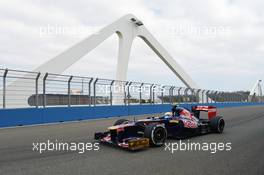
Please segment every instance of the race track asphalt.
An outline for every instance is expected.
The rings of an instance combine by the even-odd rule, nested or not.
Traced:
[[[97,131],[102,131],[116,120],[117,118],[66,123],[47,125],[0,129],[0,175],[40,175],[44,174],[65,175],[83,174],[92,175],[141,175],[153,175],[157,174],[166,175],[196,174],[197,175],[227,174],[234,175],[264,175],[264,106],[255,106],[253,107],[240,107],[219,109],[219,113],[224,116],[226,123],[226,127],[223,134],[210,134],[183,140],[183,142],[198,143],[226,143],[231,142],[232,147],[231,151],[218,151],[214,154],[209,151],[183,151],[177,150],[173,154],[164,147],[153,148],[137,152],[130,152],[105,145],[100,145],[99,151],[87,151],[82,154],[75,152],[56,151],[40,153],[33,150],[32,142],[48,142],[46,140],[66,142],[93,142],[93,134]],[[178,140],[168,140],[168,144],[180,144]]]

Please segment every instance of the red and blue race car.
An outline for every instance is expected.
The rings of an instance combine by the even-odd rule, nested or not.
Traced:
[[[225,122],[222,116],[217,116],[217,111],[216,107],[210,106],[194,106],[189,110],[185,108],[177,106],[173,106],[172,111],[168,112],[163,115],[159,117],[150,117],[145,119],[141,119],[136,121],[131,121],[124,119],[120,119],[115,122],[114,125],[108,128],[108,131],[95,133],[95,139],[103,143],[107,143],[131,150],[135,150],[147,148],[150,146],[163,146],[167,138],[173,138],[180,139],[192,136],[205,134],[213,132],[218,133],[222,133],[224,129]],[[207,117],[202,119],[201,115],[202,110],[207,113]]]

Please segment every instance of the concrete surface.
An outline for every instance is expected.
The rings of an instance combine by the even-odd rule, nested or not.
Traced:
[[[100,151],[88,151],[83,154],[75,152],[45,152],[41,154],[32,150],[32,143],[49,140],[53,141],[58,140],[64,142],[93,142],[93,134],[97,131],[103,131],[108,126],[112,124],[116,119],[108,119],[56,124],[52,125],[34,126],[0,129],[0,175],[17,175],[54,174],[58,175],[85,174],[91,175],[114,174],[118,175],[121,174],[135,175],[142,174],[179,174],[195,174],[199,175],[226,174],[264,175],[264,106],[256,106],[254,107],[243,107],[219,109],[219,113],[224,116],[226,123],[226,127],[223,134],[210,134],[202,136],[185,139],[185,142],[211,143],[216,142],[232,143],[232,151],[219,151],[213,154],[208,151],[177,151],[172,154],[167,149],[165,152],[165,147],[153,148],[143,151],[133,153],[104,145],[100,145]],[[168,140],[168,143],[179,143],[179,140]]]

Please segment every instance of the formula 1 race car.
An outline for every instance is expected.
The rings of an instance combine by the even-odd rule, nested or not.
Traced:
[[[223,117],[215,115],[217,112],[216,107],[210,106],[192,106],[191,111],[183,107],[173,106],[172,112],[168,112],[163,115],[159,117],[150,117],[145,119],[141,119],[136,121],[131,121],[124,119],[120,119],[115,122],[114,125],[108,128],[108,131],[95,133],[95,139],[103,143],[107,143],[131,150],[135,150],[147,148],[150,146],[162,146],[165,142],[168,137],[179,139],[185,138],[191,136],[200,135],[213,132],[218,133],[222,133],[224,129],[225,123]],[[200,114],[201,110],[207,112],[207,117],[205,119],[200,118]]]

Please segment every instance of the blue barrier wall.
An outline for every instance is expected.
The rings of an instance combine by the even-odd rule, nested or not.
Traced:
[[[6,127],[23,125],[27,125],[49,123],[68,121],[94,119],[111,117],[124,116],[134,115],[151,114],[169,111],[171,110],[171,104],[157,104],[155,105],[139,105],[121,106],[115,105],[117,106],[106,106],[84,107],[59,107],[41,108],[35,109],[37,108],[10,109],[0,109],[0,127]],[[264,105],[264,103],[237,103],[209,103],[197,104],[191,103],[187,104],[180,104],[180,106],[190,109],[192,105],[211,105],[215,106],[219,108],[228,107],[248,106],[259,105]]]
[[[119,105],[113,106],[106,106],[84,107],[59,107],[41,108],[35,109],[37,108],[13,109],[4,109],[0,110],[0,127],[4,127],[24,125],[40,124],[45,123],[50,123],[66,121],[82,120],[103,118],[112,117],[133,115],[150,114],[163,112],[170,111],[172,105],[168,104],[162,105],[143,105],[117,106]]]

